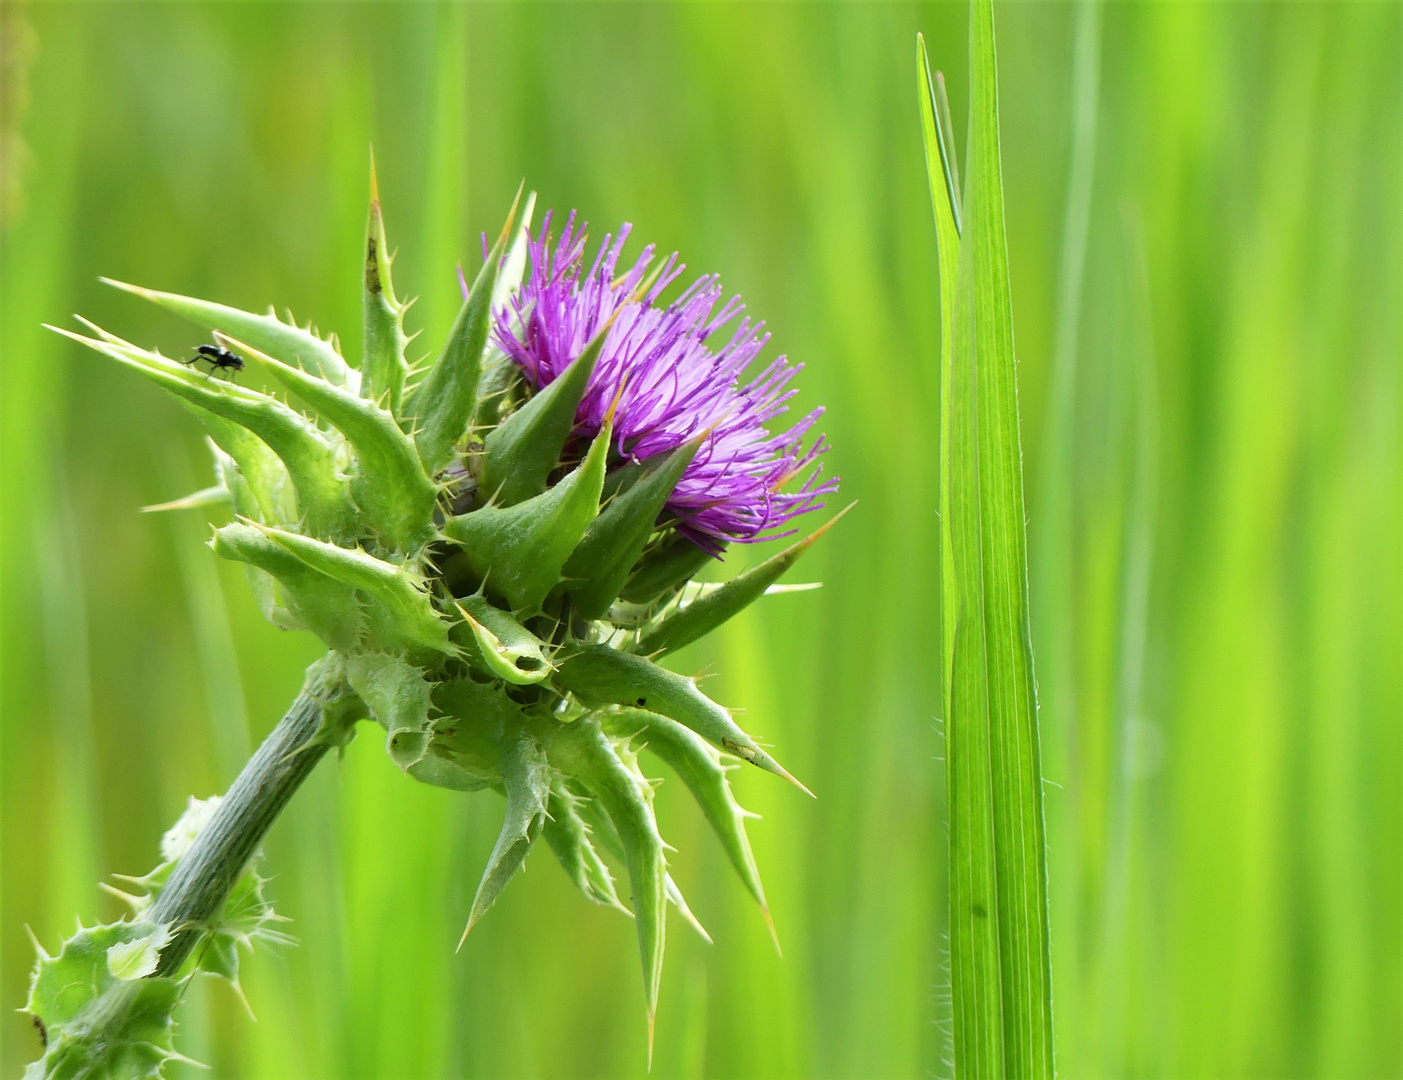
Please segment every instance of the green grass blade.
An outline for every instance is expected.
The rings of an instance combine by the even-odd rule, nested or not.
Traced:
[[[988,728],[983,627],[978,600],[982,593],[979,565],[977,460],[972,392],[967,364],[956,364],[956,303],[961,247],[956,217],[950,133],[941,123],[940,84],[931,76],[923,41],[918,40],[918,90],[939,253],[941,321],[941,517],[943,714],[945,719],[947,792],[950,835],[949,874],[952,1049],[957,1077],[1002,1076],[1004,1072],[1002,1017],[993,848],[993,808],[990,801]]]
[[[992,6],[989,0],[974,0],[970,25],[971,82],[968,173],[957,227],[950,142],[940,121],[940,86],[930,77],[923,46],[919,47],[920,100],[942,268],[942,558],[946,735],[951,847],[951,950],[954,1058],[957,1076],[1052,1076],[1051,987],[1041,778],[1029,624],[1021,461],[999,144]]]
[[[978,446],[977,455],[984,637],[987,671],[989,736],[1004,1029],[1005,1062],[1009,1075],[1033,1077],[1053,1075],[1050,959],[1042,782],[1029,620],[1025,520],[1010,289],[1000,157],[996,62],[992,0],[973,0],[970,26],[971,94],[970,145],[965,201],[967,216],[961,254],[963,311],[957,312],[957,345],[963,320],[970,316],[967,362],[973,365]]]

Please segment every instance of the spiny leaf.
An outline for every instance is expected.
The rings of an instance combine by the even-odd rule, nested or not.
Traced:
[[[255,525],[266,535],[314,569],[361,590],[378,603],[378,608],[369,609],[371,640],[386,649],[425,649],[451,656],[457,652],[450,640],[446,622],[440,618],[428,596],[408,570],[376,558],[359,549],[347,549],[279,529]],[[385,618],[375,618],[381,612]]]
[[[507,735],[526,723],[522,708],[505,695],[500,682],[484,683],[466,677],[436,682],[433,691],[433,705],[443,716],[437,721],[429,755],[420,763],[421,767],[437,757],[444,767],[434,766],[434,775],[419,777],[427,782],[461,790],[476,790],[502,781],[502,743]]]
[[[205,506],[223,505],[232,503],[234,497],[230,489],[223,481],[215,485],[200,489],[180,498],[163,503],[148,505],[141,508],[141,513],[155,513],[198,508]],[[233,461],[225,456],[232,466]]]
[[[437,489],[420,461],[413,442],[405,435],[389,412],[348,391],[282,363],[236,339],[216,335],[223,345],[236,351],[295,394],[344,434],[356,451],[357,469],[351,480],[351,493],[366,522],[390,548],[415,554],[431,536]]]
[[[206,430],[213,445],[217,473],[237,515],[271,523],[294,523],[299,517],[296,493],[286,465],[260,437],[243,425],[224,418],[182,397],[182,402]],[[141,350],[80,316],[78,320],[108,343],[141,355]],[[151,511],[191,505],[189,499],[156,507],[143,508]]]
[[[403,328],[403,315],[407,307],[396,299],[391,280],[391,265],[373,160],[371,166],[371,199],[368,217],[364,269],[363,310],[364,347],[361,368],[361,395],[378,404],[382,403],[397,416],[408,370],[405,354],[408,341]]]
[[[566,726],[556,734],[549,751],[552,762],[579,779],[599,802],[616,828],[630,879],[643,975],[649,1031],[649,1059],[651,1064],[653,1029],[665,944],[666,864],[662,839],[658,832],[651,802],[651,789],[624,766],[596,720],[584,718]]]
[[[263,440],[286,464],[309,530],[318,537],[347,538],[355,533],[355,511],[345,479],[338,472],[335,446],[312,422],[269,395],[198,375],[181,365],[155,353],[87,338],[57,327],[49,328],[106,355],[136,370],[175,395],[246,428]]]
[[[527,261],[531,226],[537,194],[533,191],[528,194],[519,224],[492,294],[491,305],[494,310],[504,305],[522,282]]]
[[[265,510],[235,459],[228,454],[216,443],[207,437],[206,441],[215,462],[215,471],[219,482],[215,488],[223,492],[236,516],[256,520],[266,520]],[[144,507],[143,512],[159,509],[163,507]]]
[[[152,302],[210,331],[219,331],[247,342],[284,362],[326,379],[339,386],[348,386],[354,390],[359,380],[358,374],[347,365],[332,341],[324,340],[311,331],[279,320],[275,314],[258,315],[221,304],[190,297],[140,287],[103,277],[102,282]]]
[[[139,927],[148,932],[143,936],[130,939],[110,946],[107,951],[108,968],[116,979],[127,981],[142,979],[154,973],[159,962],[161,951],[170,940],[170,927],[164,924],[148,924],[136,923]]]
[[[679,447],[651,467],[632,485],[609,501],[592,523],[565,566],[566,584],[581,615],[588,619],[600,618],[617,597],[655,528],[657,519],[683,473],[707,435],[703,433]]]
[[[414,667],[398,656],[376,653],[362,653],[345,658],[345,671],[350,684],[369,709],[372,715],[387,731],[386,753],[406,771],[423,758],[430,738],[430,711],[432,686],[421,669]]]
[[[25,1080],[39,1080],[46,1077],[88,1077],[159,1078],[166,1063],[183,1058],[173,1048],[173,1013],[181,998],[184,980],[151,977],[123,979],[110,966],[111,951],[151,938],[153,923],[119,922],[82,930],[67,940],[56,958],[41,954],[33,975],[26,1010],[42,1022],[46,1041],[44,1055],[26,1069]],[[118,966],[123,968],[123,956],[118,952]]]
[[[544,643],[507,613],[493,606],[479,594],[464,599],[458,605],[466,621],[467,634],[454,633],[454,640],[465,646],[469,659],[478,661],[479,670],[517,685],[539,684],[550,675],[553,666],[547,655]]]
[[[199,970],[224,978],[229,982],[251,1015],[252,1011],[241,989],[239,948],[252,949],[256,943],[275,945],[294,945],[294,939],[277,929],[275,925],[286,921],[274,911],[264,892],[266,879],[251,866],[239,879],[217,915],[210,923],[208,936],[197,953]]]
[[[470,677],[436,682],[433,688],[433,705],[443,715],[436,721],[428,752],[410,771],[410,775],[426,783],[454,790],[476,791],[502,782],[501,741],[506,731],[520,727],[525,718],[520,708],[503,693],[500,683],[480,683]]]
[[[458,759],[443,752],[439,743],[431,739],[426,754],[407,769],[408,775],[419,782],[453,791],[476,792],[491,786],[495,779],[464,768]]]
[[[490,346],[486,355],[476,394],[477,405],[474,413],[473,424],[478,431],[490,432],[516,411],[528,396],[528,384],[518,365],[507,355],[495,346]]]
[[[647,605],[670,589],[692,578],[708,564],[715,561],[715,557],[679,533],[673,532],[661,545],[645,553],[619,594],[624,602]]]
[[[646,655],[664,655],[700,638],[725,622],[760,596],[784,573],[834,524],[850,509],[850,505],[810,535],[716,588],[701,593],[689,603],[680,597],[677,603],[664,611],[660,619],[640,636],[638,651]]]
[[[216,530],[211,546],[216,554],[224,558],[244,562],[272,576],[283,589],[283,604],[301,626],[315,634],[331,648],[347,653],[357,647],[366,631],[366,620],[353,586],[310,565],[268,534],[251,524],[236,522]]]
[[[492,300],[502,260],[517,207],[515,201],[501,234],[475,279],[472,288],[459,311],[440,356],[405,408],[406,418],[413,421],[415,443],[425,467],[430,474],[436,474],[453,460],[457,444],[464,438],[477,406],[477,388],[492,318]]]
[[[626,864],[626,854],[616,827],[600,801],[585,796],[577,796],[581,814],[605,848],[613,857]],[[675,907],[680,915],[707,944],[714,944],[713,939],[689,907],[682,893],[669,872],[664,873],[664,890],[667,901]],[[647,795],[651,803],[651,785],[638,768],[636,758],[622,743],[614,743],[615,753]]]
[[[600,355],[608,330],[607,326],[588,343],[584,350],[557,378],[499,424],[485,439],[480,484],[481,491],[497,505],[511,506],[544,492],[549,474],[557,467],[562,449],[575,424],[575,414]]]
[[[298,517],[296,493],[287,467],[263,440],[243,425],[235,423],[198,406],[191,405],[192,410],[205,428],[214,444],[235,462],[241,477],[255,505],[249,506],[235,497],[235,511],[238,515],[274,524],[294,522]]]
[[[442,527],[445,534],[459,544],[473,573],[486,581],[486,588],[505,599],[515,611],[525,614],[536,613],[551,589],[559,582],[563,567],[598,511],[612,429],[608,422],[594,440],[584,461],[561,481],[539,495],[508,507],[489,506],[451,519]]]
[[[593,901],[615,908],[632,917],[632,913],[619,901],[610,872],[591,841],[591,833],[580,812],[581,805],[586,801],[571,791],[563,778],[557,775],[552,778],[547,820],[543,828],[543,834],[566,873],[582,892]]]
[[[210,821],[223,801],[221,796],[216,795],[205,799],[198,799],[193,796],[188,797],[186,809],[176,823],[163,834],[160,846],[162,857],[165,862],[174,863],[182,857],[197,838],[199,834]]]
[[[665,877],[665,888],[668,901],[677,909],[679,914],[698,935],[709,945],[714,944],[712,937],[690,908],[683,894],[669,872]]]
[[[735,799],[719,752],[689,728],[671,719],[648,710],[626,709],[607,716],[606,724],[610,732],[621,737],[639,736],[648,750],[660,758],[674,770],[690,790],[716,834],[742,882],[760,907],[773,936],[774,929],[758,870],[744,826],[746,818],[756,816],[744,810]]]
[[[523,864],[545,821],[550,790],[550,769],[544,752],[530,731],[521,729],[507,745],[502,758],[506,810],[504,823],[481,880],[459,948],[475,924],[492,905],[502,890]]]
[[[624,653],[604,645],[587,645],[559,664],[555,681],[559,686],[576,694],[586,704],[600,705],[615,704],[650,709],[680,722],[720,748],[788,780],[811,796],[809,790],[785,770],[734,723],[728,711],[701,693],[694,681],[667,670],[640,656]]]

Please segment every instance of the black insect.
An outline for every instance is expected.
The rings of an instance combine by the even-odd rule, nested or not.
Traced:
[[[243,358],[225,348],[205,344],[197,347],[197,355],[188,360],[180,361],[190,367],[203,360],[211,366],[207,375],[212,375],[216,371],[228,371],[232,373],[244,370],[245,364]]]

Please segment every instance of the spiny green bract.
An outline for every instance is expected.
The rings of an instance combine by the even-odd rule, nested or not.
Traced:
[[[207,375],[87,324],[95,336],[68,335],[143,375],[186,402],[207,428],[216,459],[216,486],[173,507],[229,501],[235,520],[215,531],[212,547],[223,558],[242,562],[271,622],[316,633],[343,660],[348,683],[386,733],[388,755],[409,777],[466,792],[490,786],[506,795],[506,819],[466,919],[469,928],[487,911],[543,833],[571,879],[592,901],[623,909],[601,848],[627,872],[640,947],[650,1032],[659,984],[668,901],[700,930],[671,878],[638,750],[645,747],[673,766],[698,799],[746,888],[769,917],[759,877],[727,775],[726,755],[793,778],[691,680],[658,666],[656,658],[705,634],[758,597],[807,549],[811,537],[725,586],[695,586],[688,581],[708,560],[658,516],[698,442],[630,468],[611,486],[610,423],[588,444],[575,435],[575,414],[608,327],[549,388],[533,395],[512,362],[489,341],[490,313],[520,285],[532,201],[513,231],[516,207],[470,289],[446,342],[431,365],[409,362],[404,303],[395,296],[378,198],[372,198],[364,275],[365,351],[356,369],[342,358],[337,341],[274,316],[112,282],[204,327],[245,361],[244,381],[271,385],[267,391]]]
[[[158,1078],[167,1062],[187,1059],[173,1049],[174,1011],[189,980],[198,972],[226,978],[242,999],[239,977],[239,946],[250,949],[256,941],[286,944],[292,940],[275,928],[280,919],[263,896],[264,879],[252,865],[242,874],[216,917],[203,928],[202,939],[180,971],[171,976],[154,976],[161,952],[176,928],[152,921],[149,914],[176,863],[220,802],[218,796],[204,801],[191,799],[188,810],[162,840],[163,862],[144,877],[120,879],[135,892],[104,886],[132,908],[130,917],[110,924],[79,928],[52,957],[35,941],[38,956],[25,1009],[33,1016],[44,1046],[43,1055],[26,1069],[25,1079],[97,1077]]]

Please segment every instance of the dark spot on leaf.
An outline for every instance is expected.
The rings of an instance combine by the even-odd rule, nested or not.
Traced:
[[[378,270],[377,243],[375,236],[368,237],[365,278],[365,286],[367,291],[373,294],[381,293],[381,284]]]
[[[977,917],[982,918],[987,917],[987,909],[981,902],[975,902],[972,906],[972,913]]]
[[[43,1047],[47,1049],[48,1043],[47,1032],[45,1026],[39,1016],[36,1015],[32,1017],[32,1022],[38,1033]]]
[[[645,697],[639,697],[636,701],[636,705],[640,707],[645,707],[647,703]]]

